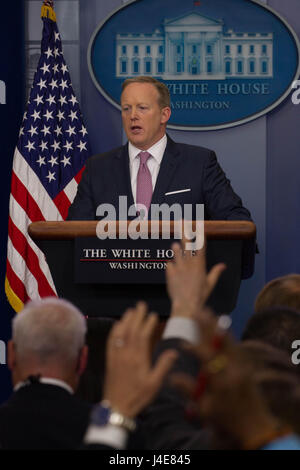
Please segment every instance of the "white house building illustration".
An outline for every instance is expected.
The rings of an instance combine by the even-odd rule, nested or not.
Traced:
[[[236,78],[269,78],[273,76],[273,34],[265,32],[238,33],[230,29],[226,31],[222,20],[215,20],[194,12],[175,19],[165,19],[161,30],[157,29],[151,34],[138,34],[132,33],[116,35],[116,77],[130,77],[140,75],[153,75],[165,80],[171,79],[190,80],[196,79],[200,80]]]

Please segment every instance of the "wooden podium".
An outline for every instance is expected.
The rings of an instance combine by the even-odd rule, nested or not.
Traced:
[[[127,307],[134,305],[137,300],[143,299],[149,304],[150,310],[155,311],[163,318],[169,316],[170,306],[162,273],[158,282],[129,282],[129,273],[123,270],[124,280],[109,281],[99,273],[90,281],[76,279],[75,271],[83,260],[75,261],[75,248],[78,240],[94,240],[97,246],[105,247],[109,244],[109,240],[99,240],[96,236],[97,221],[66,221],[62,222],[36,222],[31,224],[28,229],[29,235],[44,253],[48,264],[59,296],[70,300],[82,310],[88,317],[120,317]],[[224,262],[227,266],[208,302],[216,313],[230,313],[235,307],[238,295],[241,279],[252,276],[254,267],[256,226],[251,222],[244,221],[204,221],[205,236],[207,240],[207,264],[208,268],[219,262]],[[159,236],[163,235],[160,221],[158,228]],[[135,240],[126,240],[131,246],[135,246]],[[171,237],[176,233],[171,225]],[[95,274],[97,263],[92,263]],[[117,237],[121,229],[117,224]],[[168,240],[169,248],[173,240]],[[142,222],[146,225],[151,222]]]

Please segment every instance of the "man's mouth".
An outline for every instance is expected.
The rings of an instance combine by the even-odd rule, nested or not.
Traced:
[[[133,134],[139,134],[142,130],[143,129],[139,126],[131,126],[131,128],[130,129]]]

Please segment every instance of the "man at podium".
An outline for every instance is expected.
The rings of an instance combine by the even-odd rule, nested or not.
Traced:
[[[169,90],[163,83],[151,77],[139,77],[125,80],[122,86],[121,102],[123,126],[129,141],[126,145],[88,159],[75,199],[69,210],[68,220],[95,220],[101,218],[102,212],[98,209],[102,204],[114,206],[116,213],[116,219],[120,219],[120,197],[126,198],[128,208],[133,207],[137,211],[124,219],[135,218],[141,214],[139,207],[146,208],[147,216],[151,218],[151,206],[165,204],[170,207],[175,203],[183,208],[185,204],[194,207],[198,204],[204,204],[204,218],[218,220],[251,220],[251,215],[233,189],[217,161],[215,153],[211,150],[201,147],[174,142],[166,133],[166,126],[171,114]]]

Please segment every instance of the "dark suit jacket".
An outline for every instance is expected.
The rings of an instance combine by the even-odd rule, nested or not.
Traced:
[[[178,202],[183,208],[183,204],[205,204],[205,219],[226,220],[252,220],[249,211],[243,207],[241,199],[235,194],[228,180],[218,163],[214,152],[208,149],[174,142],[168,137],[167,146],[162,161],[151,203],[156,204],[166,203],[170,205]],[[129,166],[128,144],[109,152],[91,157],[88,161],[74,201],[69,210],[68,220],[97,220],[96,211],[99,204],[106,203],[112,204],[117,210],[119,205],[118,196],[123,195],[128,197],[128,207],[134,204],[131,186]],[[189,189],[192,191],[169,195],[165,193]]]
[[[91,406],[88,404],[79,400],[62,388],[52,385],[38,383],[38,384],[27,385],[14,392],[7,402],[0,406],[0,444],[3,449],[76,449],[81,446],[84,434],[88,424]]]
[[[192,377],[196,378],[198,373],[200,364],[195,356],[185,349],[185,341],[174,339],[161,340],[158,344],[154,356],[154,362],[159,358],[163,351],[170,349],[174,349],[179,352],[179,356],[167,378],[163,386],[154,400],[140,415],[140,426],[139,430],[143,437],[144,441],[144,448],[154,450],[207,450],[212,448],[211,434],[210,431],[204,428],[199,420],[188,420],[186,414],[186,406],[188,402],[186,397],[174,387],[170,383],[168,378],[171,374],[178,373],[184,373]]]

